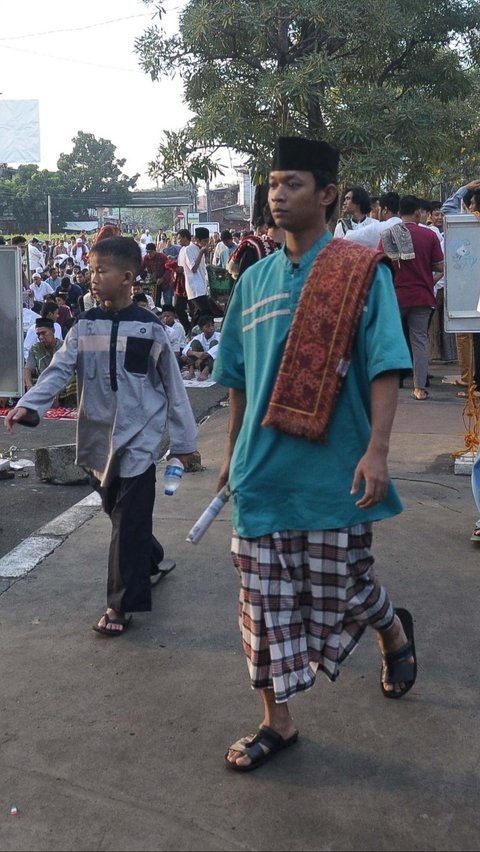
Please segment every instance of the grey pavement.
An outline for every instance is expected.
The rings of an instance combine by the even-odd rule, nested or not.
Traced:
[[[227,508],[196,546],[185,542],[186,534],[213,494],[224,443],[229,409],[218,408],[201,427],[202,472],[187,475],[172,499],[158,493],[154,525],[177,567],[154,591],[154,612],[136,615],[129,633],[115,640],[101,638],[90,629],[103,609],[110,522],[98,511],[26,576],[9,582],[0,597],[1,668],[0,791],[0,850],[319,850],[479,850],[479,638],[480,550],[468,540],[476,517],[468,476],[453,475],[452,452],[462,446],[462,404],[451,385],[441,385],[441,376],[454,368],[436,365],[429,402],[416,402],[402,389],[392,442],[391,467],[406,508],[402,515],[375,528],[377,570],[397,606],[408,606],[414,614],[420,673],[415,688],[401,701],[385,701],[379,687],[380,661],[373,630],[367,634],[333,686],[320,674],[313,690],[291,702],[301,736],[298,744],[253,773],[237,774],[224,767],[223,756],[230,743],[255,729],[260,719],[260,701],[249,688],[237,624],[238,583],[229,555],[230,522]],[[8,813],[15,804],[18,816]]]
[[[28,477],[24,477],[25,471],[18,472],[13,480],[0,481],[0,558],[6,554],[34,531],[74,505],[91,493],[90,484],[51,485],[36,478],[34,469],[27,469]],[[16,447],[16,457],[35,461],[35,449],[75,443],[76,421],[45,419],[34,429],[18,426],[13,435],[7,433],[0,420],[0,453],[7,454],[12,446]],[[205,388],[187,387],[187,392],[197,422],[201,421],[226,395],[226,389],[216,384]]]

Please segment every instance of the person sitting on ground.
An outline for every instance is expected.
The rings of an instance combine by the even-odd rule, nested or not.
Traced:
[[[154,304],[150,304],[148,300],[149,296],[145,292],[141,291],[136,293],[132,295],[132,301],[137,303],[141,307],[149,311],[152,311],[156,316],[160,316],[160,311]]]
[[[212,315],[201,315],[198,320],[198,325],[201,331],[183,348],[183,361],[189,366],[185,377],[191,380],[195,378],[195,369],[200,370],[198,381],[205,381],[210,377],[214,364],[218,348],[218,344],[221,337],[220,333],[215,331],[214,321]]]
[[[161,310],[161,319],[169,335],[171,345],[180,367],[181,363],[182,351],[186,344],[185,330],[181,322],[177,319],[175,309],[172,304],[164,304]]]
[[[156,304],[150,294],[145,293],[143,287],[143,282],[141,276],[137,276],[135,281],[132,287],[132,298],[134,298],[138,295],[144,295],[149,309],[153,310]]]
[[[34,273],[32,276],[32,282],[30,286],[30,289],[33,294],[35,302],[42,303],[43,301],[43,297],[48,294],[52,294],[54,291],[52,287],[45,281],[42,281],[42,277],[40,273]]]
[[[73,282],[68,274],[65,274],[61,279],[60,285],[55,292],[55,296],[60,290],[66,294],[66,302],[74,317],[78,317],[80,311],[79,302],[79,298],[83,296],[81,287]]]
[[[92,289],[92,285],[90,284],[86,292],[79,298],[78,302],[79,308],[81,312],[85,312],[99,305],[99,302],[95,296]]]
[[[55,337],[54,324],[53,320],[40,317],[35,321],[35,329],[37,340],[30,348],[24,371],[24,378],[26,389],[32,388],[36,380],[50,364],[56,351],[62,347],[62,341]],[[56,396],[52,407],[57,407],[58,403],[58,397]]]
[[[67,299],[68,293],[60,290],[57,290],[54,295],[55,300],[59,311],[58,321],[61,327],[63,339],[65,337],[68,331],[74,323],[75,320],[70,309],[67,304]]]
[[[55,291],[59,283],[59,274],[57,266],[54,265],[49,267],[48,273],[49,273],[47,278],[45,278],[45,282],[52,288],[52,292]]]
[[[54,337],[62,342],[63,338],[61,326],[58,321],[59,317],[58,307],[55,301],[45,301],[42,305],[40,315],[41,318],[53,321]],[[24,358],[26,363],[32,345],[38,342],[37,327],[37,317],[28,329],[24,339]]]

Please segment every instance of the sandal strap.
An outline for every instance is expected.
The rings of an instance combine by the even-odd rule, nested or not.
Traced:
[[[410,683],[414,678],[415,663],[411,662],[403,661],[390,666],[386,663],[385,664],[382,680],[385,684],[392,685],[402,683]]]
[[[282,745],[283,741],[283,737],[268,726],[261,726],[252,738],[246,737],[240,739],[230,746],[230,750],[238,751],[248,755],[252,760],[259,756],[258,747],[263,755],[266,752],[261,748],[262,743],[268,751],[272,751]]]
[[[382,656],[387,666],[394,663],[399,663],[405,661],[410,657],[414,656],[414,650],[413,643],[410,641],[403,646],[395,651],[389,652],[382,652]]]

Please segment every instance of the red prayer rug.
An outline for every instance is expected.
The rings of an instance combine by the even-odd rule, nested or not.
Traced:
[[[77,408],[70,408],[58,407],[60,408],[51,409],[46,412],[43,419],[52,419],[75,420],[77,419]],[[11,409],[9,408],[0,408],[0,417],[4,417],[8,414]]]

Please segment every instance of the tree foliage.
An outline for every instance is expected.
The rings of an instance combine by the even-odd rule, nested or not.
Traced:
[[[179,74],[183,80],[185,100],[195,116],[180,133],[166,133],[152,170],[159,176],[184,175],[191,169],[202,177],[218,168],[212,155],[222,145],[244,154],[253,173],[267,171],[275,138],[281,133],[326,139],[341,148],[344,179],[368,182],[373,186],[388,181],[408,185],[431,182],[437,171],[457,163],[466,139],[477,133],[477,113],[465,113],[462,106],[478,88],[478,63],[480,55],[479,0],[284,0],[189,0],[180,17],[178,34],[167,36],[162,26],[162,11],[156,0],[144,0],[156,6],[161,21],[149,27],[135,45],[142,68],[155,80]]]
[[[130,177],[123,174],[122,170],[125,164],[126,159],[117,159],[115,155],[116,147],[111,141],[103,138],[96,139],[93,134],[79,131],[76,137],[72,138],[73,148],[70,154],[61,153],[57,163],[57,169],[68,177],[76,193],[95,194],[114,194],[116,198],[128,198],[129,190],[133,188],[140,174]]]
[[[40,231],[47,230],[48,222],[47,199],[50,195],[52,199],[52,225],[54,229],[63,229],[66,220],[73,218],[76,211],[75,203],[72,197],[72,189],[67,176],[60,173],[45,170],[40,170],[36,164],[20,165],[12,178],[0,180],[0,196],[16,222],[19,230],[33,233]]]
[[[31,232],[47,229],[47,197],[52,197],[52,225],[54,229],[63,229],[66,220],[85,215],[90,207],[95,206],[90,200],[93,195],[105,194],[106,202],[113,196],[117,205],[128,199],[129,189],[133,188],[139,175],[131,178],[121,172],[126,161],[115,157],[115,147],[111,141],[101,138],[97,140],[92,134],[80,132],[72,139],[73,147],[71,154],[61,154],[57,163],[58,171],[41,170],[34,164],[21,165],[11,179],[0,180],[0,196],[16,221],[19,229]]]

